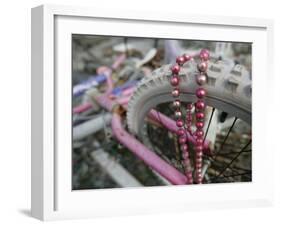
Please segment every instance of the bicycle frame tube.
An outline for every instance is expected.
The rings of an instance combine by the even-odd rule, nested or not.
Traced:
[[[74,108],[73,111],[74,114],[78,114],[88,110],[91,108],[92,108],[92,104],[90,103],[85,103],[83,104],[82,104]]]
[[[107,69],[102,73],[98,73],[98,75],[91,76],[90,78],[83,82],[74,86],[73,89],[73,94],[75,97],[79,96],[83,94],[89,89],[93,87],[95,87],[105,82],[106,80],[108,83],[108,77],[110,77],[112,73],[112,71],[117,69],[124,61],[126,58],[125,54],[120,54],[122,55],[119,55],[110,68],[104,67]]]
[[[142,160],[149,166],[173,184],[176,185],[182,185],[187,183],[187,179],[185,175],[169,164],[157,155],[136,139],[130,134],[122,127],[121,118],[119,114],[113,113],[111,125],[114,136],[118,139],[118,141],[128,148],[129,150]]]
[[[121,105],[127,105],[132,94],[135,89],[135,86],[130,87],[130,86],[121,87],[114,88],[111,93],[113,93],[112,94],[116,93],[121,96],[117,98],[113,95],[112,98],[116,98],[116,102],[117,102]],[[73,113],[75,114],[79,114],[92,108],[92,103],[89,102],[79,105],[73,109]],[[106,93],[109,93],[109,90],[111,89],[107,89]],[[111,95],[110,96],[111,98]]]

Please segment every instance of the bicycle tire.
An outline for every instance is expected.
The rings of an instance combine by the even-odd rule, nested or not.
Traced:
[[[251,108],[251,76],[244,66],[230,64],[223,61],[217,61],[213,60],[209,62],[209,66],[207,71],[208,77],[208,83],[203,87],[207,90],[207,95],[205,99],[207,105],[211,106],[228,113],[230,116],[234,116],[240,118],[251,126],[251,117],[252,113]],[[127,115],[127,122],[129,131],[137,136],[141,136],[141,128],[144,123],[145,116],[147,115],[148,111],[159,104],[174,101],[171,92],[172,88],[169,81],[171,74],[170,65],[166,65],[153,71],[151,75],[144,78],[140,81],[128,104]],[[196,98],[195,91],[198,86],[195,79],[197,73],[196,64],[195,62],[185,63],[180,72],[181,79],[183,80],[180,85],[181,95],[179,100],[186,102],[195,102]]]

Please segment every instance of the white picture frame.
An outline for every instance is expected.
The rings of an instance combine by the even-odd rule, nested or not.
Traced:
[[[44,5],[32,9],[32,187],[32,216],[42,220],[49,220],[135,214],[152,213],[172,211],[183,211],[197,209],[259,206],[273,204],[273,178],[269,176],[272,169],[273,150],[267,149],[269,142],[266,134],[269,117],[263,109],[269,109],[270,103],[266,98],[270,94],[273,81],[272,75],[273,41],[273,24],[272,20],[246,18],[187,15],[167,13],[137,12],[128,11],[123,12],[112,9],[103,10],[79,7]],[[63,85],[69,83],[71,76],[58,76],[64,74],[71,75],[71,46],[69,42],[72,33],[145,37],[180,38],[188,37],[192,39],[253,42],[253,133],[253,182],[244,184],[240,183],[199,186],[176,186],[145,188],[115,189],[79,191],[71,191],[71,161],[70,157],[71,121],[71,86]],[[61,127],[69,129],[69,133],[62,134]]]

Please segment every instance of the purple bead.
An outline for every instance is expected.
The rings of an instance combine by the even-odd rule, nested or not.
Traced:
[[[180,137],[184,135],[185,134],[185,130],[183,128],[179,128],[177,132],[177,135]]]
[[[179,77],[175,76],[172,76],[170,80],[170,84],[173,86],[178,86],[180,81]]]
[[[179,128],[177,131],[177,135],[179,136],[183,136],[185,134],[185,130],[183,128]]]
[[[195,133],[196,136],[198,137],[202,137],[204,135],[204,131],[201,129],[197,129]]]
[[[183,144],[182,146],[181,144],[181,150],[184,152],[182,153],[187,153],[188,147],[188,145],[187,144]]]
[[[201,164],[202,164],[202,160],[203,162],[202,157],[197,157],[196,155],[196,163]]]
[[[172,66],[171,69],[173,74],[176,75],[178,74],[180,70],[180,66],[176,64],[177,65]]]
[[[199,88],[197,89],[196,90],[196,96],[201,99],[202,97],[203,99],[206,95],[206,90],[203,88]]]
[[[186,137],[180,137],[179,140],[180,145],[181,144],[185,144],[186,142]]]
[[[196,122],[196,126],[198,129],[202,129],[204,126],[204,122],[200,121],[198,122]]]
[[[185,62],[190,61],[192,57],[190,55],[184,54],[183,57],[185,61]]]
[[[181,65],[185,63],[185,58],[183,56],[179,56],[178,58],[177,56],[176,63],[179,65]]]
[[[172,96],[175,97],[179,97],[180,93],[179,89],[177,88],[175,88],[172,92]]]
[[[196,173],[196,180],[197,184],[202,184],[202,173],[198,173],[197,175]]]
[[[193,182],[193,177],[192,172],[186,172],[186,175],[188,184],[192,184]]]
[[[188,114],[186,119],[189,121],[193,120],[192,119],[192,115],[190,114]]]
[[[202,100],[198,100],[195,105],[196,109],[199,110],[204,110],[206,105],[205,106],[205,102]]]
[[[196,158],[199,158],[197,159],[202,158],[203,154],[202,150],[201,152],[196,152]]]
[[[201,172],[198,172],[197,170],[196,175],[198,177],[202,177],[202,176]]]
[[[197,112],[196,115],[196,119],[200,120],[204,119],[205,115],[203,112]]]
[[[193,184],[193,179],[188,179],[187,177],[187,184]]]
[[[196,178],[197,184],[202,184],[202,173],[198,173],[197,175],[196,173]]]
[[[192,102],[191,104],[190,102],[188,105],[187,103],[187,108],[188,110],[192,110],[193,106]]]
[[[206,72],[206,71],[208,67],[208,63],[204,61],[203,61],[199,63],[198,62],[197,69],[201,72]]]
[[[188,159],[189,155],[187,151],[183,153],[182,156],[184,160]]]
[[[176,122],[176,125],[179,127],[183,127],[184,123],[182,119],[178,119]]]
[[[199,153],[201,152],[202,154],[203,149],[202,145],[197,145],[195,148],[196,152]]]
[[[189,184],[193,184],[193,180],[191,179],[187,179],[187,182],[185,183]]]
[[[180,108],[181,104],[180,100],[176,100],[172,102],[174,103],[172,104],[174,108]]]
[[[196,76],[196,80],[197,84],[201,86],[202,85],[206,84],[207,82],[207,76],[204,74],[199,74]]]
[[[192,172],[188,172],[187,175],[187,176],[190,180],[190,177],[192,180]]]
[[[197,169],[201,169],[202,167],[202,163],[196,163],[195,169],[196,168]]]
[[[193,184],[193,178],[189,179],[187,179],[187,184]]]
[[[196,141],[197,146],[198,145],[202,145],[204,141],[203,138],[197,138]]]
[[[198,169],[202,169],[203,162],[203,158],[202,157],[196,157],[195,168]],[[198,159],[200,158],[200,160]]]
[[[205,61],[209,60],[210,54],[208,50],[206,49],[202,49],[199,55],[200,59],[204,61]]]

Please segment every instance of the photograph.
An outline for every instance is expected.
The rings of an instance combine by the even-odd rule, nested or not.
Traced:
[[[199,40],[182,40],[136,37],[103,36],[80,34],[72,34],[72,151],[72,190],[141,187],[177,185],[195,186],[205,184],[252,182],[252,54],[252,43]]]
[[[269,11],[264,12],[268,17],[262,18],[257,10],[261,5],[245,12],[236,4],[230,13],[229,7],[219,4],[207,3],[206,8],[199,4],[198,10],[184,3],[170,11],[171,5],[149,3],[149,11],[146,4],[135,5],[135,10],[126,9],[126,5],[117,2],[113,8],[109,3],[100,8],[96,3],[92,7],[45,4],[31,9],[31,69],[31,178],[31,209],[30,216],[43,221],[101,218],[116,218],[129,216],[128,223],[132,222],[131,216],[149,215],[145,222],[136,220],[141,226],[147,221],[161,223],[162,216],[171,216],[168,220],[164,219],[163,223],[200,222],[204,224],[227,222],[234,225],[247,222],[269,219],[273,222],[280,212],[276,205],[276,193],[281,178],[278,174],[278,132],[278,97],[276,90],[280,76],[275,75],[276,45],[275,21]],[[218,222],[214,217],[214,211],[222,216]],[[182,215],[182,218],[175,218],[173,214]],[[241,214],[248,219],[235,217]],[[272,208],[272,212],[265,209]]]

